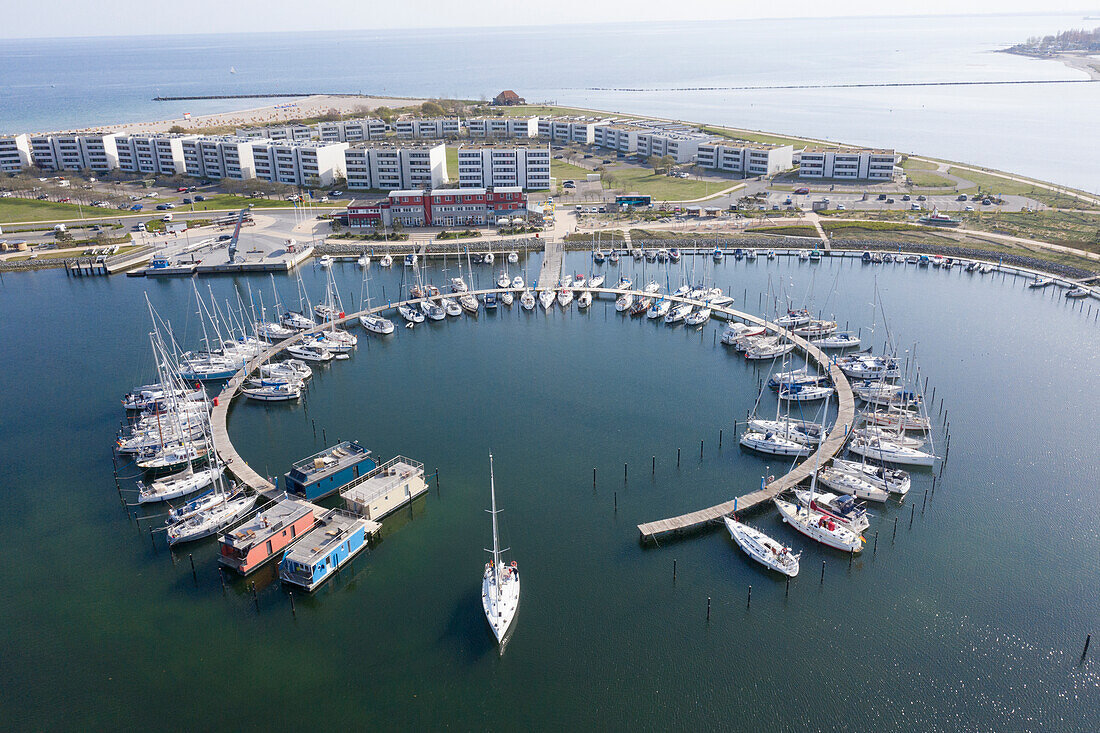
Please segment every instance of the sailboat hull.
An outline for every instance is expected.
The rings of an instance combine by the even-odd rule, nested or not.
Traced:
[[[518,611],[520,595],[520,580],[518,570],[514,566],[502,569],[502,581],[499,596],[496,592],[494,575],[491,566],[487,564],[483,582],[483,609],[491,630],[498,643],[503,646],[511,634]]]

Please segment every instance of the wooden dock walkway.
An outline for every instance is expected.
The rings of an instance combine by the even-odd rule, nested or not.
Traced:
[[[666,534],[686,532],[708,524],[733,511],[747,509],[765,502],[810,476],[816,461],[824,462],[839,452],[854,422],[855,406],[851,387],[842,371],[830,361],[825,353],[802,338],[788,332],[788,337],[831,378],[836,387],[840,405],[837,419],[828,436],[815,453],[786,474],[774,480],[765,487],[714,506],[679,516],[638,525],[642,540],[653,539]],[[215,449],[230,473],[251,489],[273,500],[282,494],[276,485],[250,467],[237,452],[229,437],[227,425],[229,410],[243,383],[266,362],[288,347],[324,329],[325,325],[319,326],[272,345],[246,364],[244,368],[228,381],[217,397],[211,412],[211,431]],[[759,317],[729,308],[712,307],[715,315],[725,320],[734,319],[765,326],[778,332],[781,328]],[[347,315],[336,321],[336,325],[346,325],[364,315],[394,310],[401,305],[419,305],[423,298],[390,303]],[[596,295],[610,295],[615,297],[631,292],[639,296],[651,296],[641,291],[612,288],[584,288]],[[703,306],[702,302],[679,296],[665,295],[671,301]],[[474,296],[502,292],[507,289],[491,288],[469,291]],[[561,248],[557,246],[557,269],[553,276],[553,286],[560,276]]]
[[[556,289],[561,276],[563,261],[563,246],[560,241],[546,240],[544,247],[544,255],[537,283],[538,289]]]

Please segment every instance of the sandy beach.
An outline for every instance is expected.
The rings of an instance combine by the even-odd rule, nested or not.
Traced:
[[[76,130],[53,131],[59,133],[93,132],[148,133],[167,132],[171,127],[178,126],[186,130],[198,130],[214,127],[242,127],[268,125],[295,119],[313,118],[334,111],[342,115],[367,115],[371,110],[381,107],[395,108],[421,104],[425,100],[421,99],[362,96],[348,96],[314,95],[300,98],[287,98],[274,105],[203,115],[194,115],[187,119],[181,117],[174,119],[104,125]],[[242,99],[241,104],[247,104],[250,100]]]

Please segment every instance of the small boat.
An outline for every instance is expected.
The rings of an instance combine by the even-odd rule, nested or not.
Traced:
[[[929,418],[918,413],[917,411],[896,407],[876,411],[863,416],[864,421],[870,424],[881,426],[897,430],[900,425],[900,430],[917,431],[928,431],[931,427],[931,422]]]
[[[647,313],[652,304],[652,298],[638,297],[630,308],[629,312],[631,316],[638,316]]]
[[[795,328],[805,326],[811,322],[812,317],[808,310],[801,309],[796,311],[788,310],[786,315],[775,320],[777,324],[786,328]]]
[[[705,323],[712,317],[712,309],[708,307],[704,307],[687,315],[684,320],[685,325],[690,326],[697,326]]]
[[[634,260],[638,260],[642,259],[644,253],[642,249],[636,247],[631,250],[631,254]]]
[[[891,493],[903,495],[907,494],[911,486],[911,478],[909,473],[903,470],[888,468],[881,465],[835,458],[832,463],[834,469],[853,474],[867,481],[875,486]]]
[[[572,288],[577,289],[584,288],[587,282],[586,277],[582,274],[576,274],[574,280],[571,285]]]
[[[462,308],[457,302],[449,298],[441,298],[440,303],[448,317],[456,317],[462,315]]]
[[[850,472],[822,467],[817,471],[817,480],[826,487],[835,491],[852,496],[859,499],[884,502],[888,499],[889,495],[884,489],[877,487],[862,476]]]
[[[740,248],[736,248],[733,253],[735,260],[739,261],[744,258],[744,250]]]
[[[721,249],[716,247],[712,253],[712,259],[716,262],[721,262],[724,257],[724,253]]]
[[[882,439],[907,448],[920,449],[925,443],[925,439],[910,437],[904,434],[900,434],[895,430],[891,430],[884,427],[871,424],[868,424],[861,427],[854,428],[851,432],[852,436],[868,439]]]
[[[506,306],[511,306],[514,301],[514,295],[511,290],[507,290],[502,293],[499,296],[502,304]]]
[[[633,282],[631,278],[627,276],[623,275],[620,279],[616,286],[616,289],[623,289],[628,290],[633,287]]]
[[[794,342],[785,342],[776,337],[760,337],[758,341],[745,352],[745,358],[751,360],[757,360],[772,359],[789,353],[794,350],[795,346]]]
[[[812,261],[819,261],[822,257],[822,253],[815,248],[809,254],[809,259]]]
[[[663,297],[655,301],[652,306],[648,309],[646,315],[648,319],[656,319],[665,317],[670,311],[672,302]]]
[[[494,254],[492,252],[488,252],[482,256],[482,260],[481,260],[483,264],[490,265],[494,264],[495,258]]]
[[[841,349],[854,348],[860,346],[861,340],[858,335],[848,332],[836,332],[829,335],[811,340],[812,344],[823,349]]]
[[[531,310],[535,308],[536,300],[533,290],[529,289],[526,289],[521,296],[520,301],[522,307],[526,310]]]
[[[810,261],[810,252],[807,250],[801,250],[798,255],[798,261]]]
[[[322,321],[335,320],[343,317],[343,314],[335,307],[322,302],[313,307],[314,315]]]
[[[653,294],[658,292],[660,289],[660,285],[655,281],[651,281],[647,283],[643,289],[645,293]]]
[[[475,314],[479,312],[479,304],[477,298],[472,295],[466,294],[461,296],[458,300],[460,307],[470,313]]]
[[[595,275],[588,278],[587,285],[588,288],[598,288],[602,287],[605,281],[604,275],[600,274],[599,275]]]
[[[741,436],[740,441],[741,445],[752,450],[773,455],[786,456],[807,456],[812,453],[813,448],[803,443],[783,437],[776,433],[761,432],[750,429]]]
[[[796,383],[794,384],[780,384],[778,391],[778,398],[781,400],[795,402],[809,402],[830,398],[834,392],[833,386],[801,384]]]
[[[593,251],[593,259],[595,263],[600,264],[606,261],[607,256],[601,249],[597,249]]]
[[[692,290],[691,286],[684,284],[671,293],[673,295],[679,297],[688,297],[692,293],[699,293],[694,297],[702,297],[703,292],[702,289],[698,289]]]
[[[442,306],[435,302],[428,300],[422,300],[420,303],[420,309],[427,318],[436,321],[440,321],[445,319],[447,315],[446,311]]]
[[[754,249],[747,249],[745,255],[746,261],[755,261],[757,258],[757,251]]]
[[[187,518],[168,526],[166,533],[167,541],[170,546],[211,536],[237,521],[249,512],[257,501],[258,495],[248,495],[242,491],[236,491],[222,501],[206,509],[200,510]]]
[[[256,331],[258,337],[270,342],[278,342],[290,337],[297,333],[297,329],[289,327],[280,323],[270,322],[258,323]]]
[[[509,264],[514,264],[518,263],[519,257],[517,251],[509,251],[506,258]]]
[[[775,420],[755,418],[748,420],[748,428],[756,432],[776,434],[789,440],[808,445],[820,444],[825,437],[826,433],[824,426],[818,423],[782,416]]]
[[[658,258],[657,250],[651,249],[647,249],[643,252],[646,262],[655,262]]]
[[[707,296],[707,303],[715,307],[729,307],[734,302],[734,298],[727,295],[722,294],[715,296]]]
[[[293,311],[283,313],[280,319],[282,325],[297,331],[307,330],[313,328],[317,325],[315,321],[302,313]]]
[[[468,286],[462,277],[451,278],[450,285],[452,292],[457,293],[464,293],[468,291]]]
[[[568,307],[572,302],[574,298],[574,294],[572,290],[568,288],[563,288],[557,292],[557,300],[560,306],[564,308]]]
[[[592,303],[593,297],[590,290],[585,290],[577,297],[578,308],[583,309],[587,309]]]
[[[498,297],[496,293],[489,292],[484,295],[484,303],[486,310],[495,310],[498,306]]]
[[[916,255],[910,255],[905,258],[906,264],[918,264],[920,261],[920,257]]]
[[[325,348],[314,344],[305,344],[299,343],[291,346],[286,349],[287,353],[294,357],[307,361],[322,362],[326,362],[332,360],[333,356],[332,352]]]
[[[847,355],[833,358],[836,364],[849,378],[864,380],[878,380],[894,378],[900,376],[900,365],[897,359],[884,357],[873,356],[865,352]]]
[[[620,255],[619,251],[615,249],[611,249],[608,255],[608,261],[613,264],[617,264],[620,259]]]
[[[516,275],[512,280],[511,285],[513,289],[518,290],[523,290],[525,285],[523,277]]]
[[[495,497],[495,480],[493,472],[492,456],[490,453],[490,473],[492,532],[493,539],[492,560],[485,565],[482,581],[482,600],[484,613],[496,640],[503,650],[516,615],[520,598],[520,578],[516,561],[505,567],[501,559],[502,551],[499,545],[497,526],[497,511]]]
[[[937,458],[935,455],[912,448],[907,447],[879,438],[857,438],[853,439],[849,445],[849,449],[852,453],[885,463],[921,466],[933,466]]]
[[[672,262],[679,262],[681,258],[681,254],[679,248],[671,248],[668,252],[669,260]]]
[[[861,533],[869,528],[869,516],[865,508],[850,495],[846,494],[839,495],[826,492],[815,493],[811,501],[809,490],[795,489],[794,494],[799,503],[812,509],[831,516],[841,525],[856,533]]]
[[[357,263],[360,268],[368,268],[371,262],[370,256],[363,254],[357,259]]]
[[[795,334],[808,339],[821,338],[833,333],[837,330],[838,326],[837,322],[813,319],[808,323],[794,329]]]
[[[302,385],[299,381],[276,380],[270,379],[261,379],[248,382],[241,387],[240,392],[249,399],[267,402],[292,401],[300,398]]]
[[[412,307],[408,305],[400,305],[397,309],[400,316],[409,323],[415,324],[424,322],[425,318],[425,315]]]
[[[387,268],[391,267],[393,263],[393,257],[388,254],[383,256],[379,262],[380,267]]]
[[[1044,288],[1054,283],[1053,279],[1040,277],[1039,275],[1035,275],[1034,279],[1028,284],[1028,288]]]
[[[404,265],[411,267],[418,265],[418,257],[416,253],[410,253],[405,256],[404,261]]]
[[[261,377],[275,380],[304,382],[312,377],[312,369],[303,361],[296,359],[291,359],[286,361],[269,363],[261,365],[260,370]]]
[[[328,255],[324,255],[319,259],[319,263],[322,268],[327,268],[331,267],[333,260],[331,256]]]
[[[922,255],[918,257],[917,262],[918,267],[924,268],[929,266],[931,259],[926,255]]]
[[[787,576],[794,577],[798,574],[800,553],[796,554],[788,547],[774,540],[759,530],[738,521],[735,517],[724,516],[723,520],[732,538],[749,557],[768,568]]]
[[[509,287],[511,281],[506,272],[502,272],[497,281],[497,286],[503,289]]]
[[[634,303],[634,295],[631,293],[626,293],[618,298],[616,301],[615,306],[616,311],[621,312],[630,310]]]
[[[212,449],[204,443],[189,442],[185,445],[177,445],[170,447],[164,447],[148,453],[140,454],[136,462],[137,467],[152,476],[160,476],[176,473],[187,468],[189,464],[193,467],[206,462],[212,455]]]
[[[685,320],[691,313],[694,309],[693,305],[689,303],[681,303],[670,309],[664,319],[666,324],[673,324]]]
[[[1076,298],[1084,298],[1090,296],[1090,290],[1080,286],[1076,286],[1065,293],[1065,297],[1073,299]]]
[[[168,501],[189,495],[206,487],[213,483],[222,473],[222,467],[211,467],[199,471],[187,470],[146,484],[140,481],[137,483],[139,491],[138,500],[139,504]]]
[[[996,270],[996,266],[989,264],[983,264],[979,269],[980,274],[985,275],[993,272]]]
[[[547,288],[540,291],[538,297],[539,302],[545,310],[549,310],[555,299],[555,295],[552,289]]]
[[[766,257],[769,260],[773,260],[776,258],[776,254],[774,250],[768,250]]]
[[[376,314],[366,314],[359,317],[360,324],[369,332],[380,334],[392,334],[394,331],[394,325],[392,321]]]
[[[843,526],[830,515],[806,506],[801,506],[775,497],[773,501],[779,510],[783,520],[804,535],[822,544],[847,552],[862,552],[862,540],[860,535]],[[811,498],[815,492],[811,484]]]

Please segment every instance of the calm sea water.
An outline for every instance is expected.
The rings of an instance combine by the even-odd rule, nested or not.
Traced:
[[[312,597],[296,597],[296,619],[270,568],[258,573],[259,614],[243,581],[221,592],[212,540],[170,554],[125,519],[112,478],[111,445],[121,414],[118,396],[150,375],[145,294],[189,344],[198,340],[188,280],[68,279],[57,271],[2,278],[0,334],[8,359],[2,398],[5,490],[0,495],[6,560],[0,564],[0,682],[4,691],[0,722],[7,729],[65,729],[175,725],[189,728],[294,726],[410,728],[713,728],[742,729],[1095,730],[1100,728],[1100,682],[1095,661],[1077,666],[1085,634],[1100,627],[1097,434],[1100,424],[1090,396],[1100,392],[1100,332],[1095,309],[1009,278],[843,261],[737,263],[719,265],[715,280],[750,311],[780,287],[867,334],[877,287],[893,338],[917,355],[951,421],[951,459],[926,506],[931,473],[916,473],[907,505],[875,506],[868,551],[854,561],[804,541],[764,510],[750,521],[803,551],[802,573],[789,587],[742,556],[722,530],[640,548],[635,524],[706,506],[750,490],[781,465],[738,449],[732,423],[753,406],[761,373],[714,342],[718,323],[698,331],[624,318],[600,300],[588,314],[507,310],[362,340],[352,360],[320,368],[300,405],[235,405],[228,427],[243,456],[263,473],[278,474],[328,441],[357,437],[383,459],[400,452],[439,470],[439,488],[385,522],[383,540]],[[503,539],[524,572],[524,594],[514,637],[500,658],[482,616],[477,590],[489,537],[487,452],[495,454]],[[220,300],[249,284],[272,301],[265,278],[206,279]],[[361,273],[351,263],[334,268],[347,305],[358,300]],[[393,298],[400,272],[375,273],[374,295]],[[322,292],[323,270],[303,274],[315,299]],[[276,279],[284,302],[295,300],[294,280]],[[569,255],[566,270],[587,269],[586,256]]]
[[[281,92],[361,92],[380,95],[490,98],[504,88],[513,88],[528,99],[715,123],[888,147],[990,166],[1100,192],[1100,148],[1083,142],[1100,113],[1100,86],[1090,84],[729,91],[666,91],[672,88],[803,84],[1060,79],[1085,78],[1060,64],[992,52],[1032,36],[1089,24],[1078,15],[1032,15],[732,21],[496,29],[12,40],[0,40],[0,132],[45,130],[222,111],[265,104],[272,100],[154,103],[153,96]],[[590,87],[654,87],[660,91],[634,93],[584,91]]]

